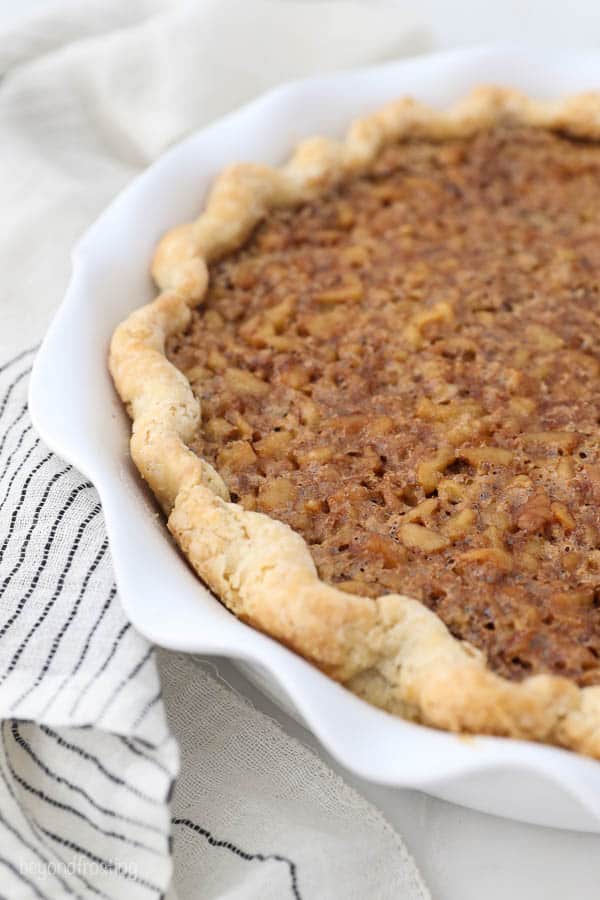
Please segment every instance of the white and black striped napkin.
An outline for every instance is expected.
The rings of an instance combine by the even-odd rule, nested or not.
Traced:
[[[315,25],[318,5],[343,28],[364,35],[364,48],[328,54],[328,65],[362,61],[384,41],[389,51],[390,19],[353,4],[284,2],[294,17],[294,52],[282,53],[291,20],[279,16],[280,0],[255,0],[243,3],[243,42],[231,25],[241,5],[229,0],[188,3],[162,0],[61,1],[40,16],[0,34],[0,266],[3,272],[0,293],[0,899],[82,897],[135,900],[149,897],[192,898],[427,898],[427,893],[401,840],[377,813],[312,754],[212,675],[199,660],[152,649],[126,620],[115,588],[100,502],[92,484],[45,448],[32,427],[27,410],[27,384],[38,341],[68,279],[69,251],[76,236],[118,189],[168,143],[271,81],[309,69],[325,44]],[[254,23],[279,51],[250,78],[255,55],[238,65]]]
[[[29,349],[0,364],[0,834],[0,891],[7,896],[123,896],[142,898],[163,893],[170,877],[170,818],[167,801],[177,769],[178,749],[167,725],[153,651],[127,622],[117,599],[101,508],[93,485],[46,449],[34,432],[27,411],[26,390],[35,350]]]

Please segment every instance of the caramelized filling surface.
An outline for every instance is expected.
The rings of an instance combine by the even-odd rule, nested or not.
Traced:
[[[347,591],[370,595],[398,592],[417,598],[438,614],[454,635],[484,650],[494,671],[513,680],[544,671],[564,675],[583,685],[600,683],[600,147],[541,130],[505,124],[467,139],[438,144],[418,140],[387,147],[368,171],[302,207],[274,211],[242,247],[211,266],[209,290],[186,333],[170,340],[167,355],[189,378],[202,404],[203,425],[191,447],[213,463],[240,504],[287,522],[306,539],[322,579]]]

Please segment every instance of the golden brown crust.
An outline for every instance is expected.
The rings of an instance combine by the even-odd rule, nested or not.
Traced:
[[[109,364],[117,388],[133,419],[131,456],[167,514],[169,528],[198,574],[238,616],[283,642],[375,705],[425,724],[457,731],[503,735],[554,743],[600,758],[600,687],[579,688],[568,679],[539,674],[516,684],[491,673],[481,652],[453,638],[437,616],[417,601],[397,594],[371,598],[350,595],[320,581],[305,541],[285,524],[230,502],[226,486],[216,471],[186,447],[200,421],[200,407],[186,379],[164,356],[165,339],[187,327],[191,309],[202,298],[208,283],[207,263],[239,246],[269,209],[311,199],[345,176],[368,165],[386,142],[416,136],[439,140],[469,134],[508,115],[521,123],[562,130],[581,138],[600,139],[600,94],[584,94],[556,103],[537,103],[513,91],[482,87],[448,111],[439,113],[405,98],[354,124],[343,143],[317,137],[304,142],[287,165],[277,170],[255,165],[231,166],[219,178],[198,221],[172,229],[159,244],[152,271],[161,293],[154,302],[136,311],[114,331]]]

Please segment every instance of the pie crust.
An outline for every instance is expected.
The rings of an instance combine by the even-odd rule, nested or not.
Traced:
[[[600,758],[600,686],[579,687],[571,679],[540,673],[514,683],[490,671],[482,651],[453,637],[439,617],[418,601],[395,593],[372,598],[347,593],[320,580],[305,540],[286,524],[231,502],[227,487],[215,469],[188,448],[201,419],[199,404],[186,377],[165,357],[166,339],[185,330],[208,285],[208,264],[240,246],[268,211],[314,199],[345,177],[364,170],[386,144],[409,138],[442,140],[470,135],[507,117],[519,123],[560,131],[581,139],[600,140],[600,94],[582,94],[554,103],[535,102],[512,90],[484,86],[447,111],[437,112],[406,98],[390,104],[368,118],[355,122],[343,142],[314,137],[300,144],[290,162],[278,169],[248,163],[229,167],[219,176],[197,221],[174,228],[160,242],[151,269],[160,292],[155,300],[132,313],[114,332],[110,352],[110,372],[132,419],[131,456],[164,510],[171,533],[200,577],[238,617],[282,642],[366,700],[390,712],[421,723],[458,732],[493,734],[552,743]]]

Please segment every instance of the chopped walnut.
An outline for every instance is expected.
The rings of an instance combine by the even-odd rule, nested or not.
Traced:
[[[402,540],[407,547],[426,552],[434,552],[443,549],[448,545],[448,541],[444,536],[433,530],[421,525],[410,523],[400,526],[400,533]]]
[[[530,497],[520,508],[517,513],[516,526],[523,531],[532,533],[540,530],[553,521],[554,515],[550,499],[545,493],[536,493]]]

